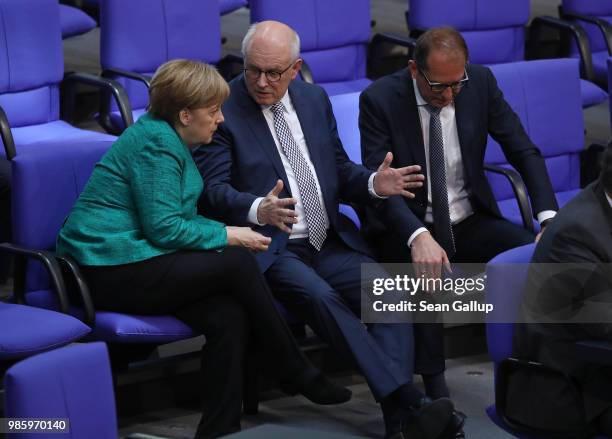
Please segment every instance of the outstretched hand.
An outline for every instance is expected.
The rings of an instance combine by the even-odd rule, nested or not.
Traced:
[[[414,198],[415,194],[407,190],[422,187],[425,175],[418,173],[421,169],[420,165],[415,165],[398,168],[392,168],[391,164],[393,160],[393,154],[388,152],[378,169],[374,179],[374,191],[380,196],[402,195],[408,198]]]
[[[287,233],[291,233],[291,228],[286,225],[298,223],[297,215],[293,209],[288,207],[294,206],[297,202],[294,198],[279,198],[278,196],[283,188],[283,181],[279,179],[272,189],[260,203],[257,210],[257,219],[260,224],[267,224],[272,225]]]

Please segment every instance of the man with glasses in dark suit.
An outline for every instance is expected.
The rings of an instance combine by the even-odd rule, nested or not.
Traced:
[[[468,64],[468,49],[462,36],[451,27],[429,29],[417,41],[414,60],[409,61],[408,68],[377,80],[362,93],[360,100],[360,127],[363,164],[374,168],[388,150],[394,153],[394,165],[417,164],[425,171],[426,184],[416,191],[413,199],[389,198],[382,208],[368,211],[364,229],[380,262],[412,262],[419,275],[437,278],[451,262],[486,262],[498,253],[533,241],[535,237],[529,231],[502,218],[484,171],[484,158],[488,133],[500,144],[508,160],[522,176],[531,197],[533,208],[542,227],[553,217],[558,207],[542,156],[525,132],[518,117],[506,102],[490,70],[486,67]],[[444,376],[445,368],[442,325],[438,324],[415,324],[415,371],[423,375],[428,396],[433,398],[448,397],[449,393]]]

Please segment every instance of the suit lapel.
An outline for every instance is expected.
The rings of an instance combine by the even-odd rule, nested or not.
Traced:
[[[247,123],[255,138],[256,142],[269,158],[276,172],[283,182],[285,190],[290,194],[290,188],[281,158],[271,133],[260,106],[251,98],[246,89],[243,78],[240,78],[237,90],[242,96],[237,100],[240,104],[243,110],[244,116]]]
[[[400,119],[398,125],[403,129],[403,136],[406,140],[406,144],[408,147],[408,152],[411,156],[409,159],[399,162],[409,164],[420,164],[423,174],[426,174],[426,162],[421,121],[412,79],[408,69],[406,69],[405,80],[404,82],[405,86],[399,89],[397,95],[398,102],[397,107],[401,109],[397,115]]]
[[[472,180],[470,165],[471,164],[470,157],[474,157],[474,152],[470,150],[474,133],[473,120],[473,115],[474,111],[473,106],[473,102],[471,106],[470,103],[469,90],[465,89],[456,96],[454,104],[455,106],[455,116],[462,159],[468,180]]]
[[[612,234],[612,207],[609,203],[606,197],[602,180],[600,178],[597,183],[594,189],[596,196],[600,203],[604,213],[610,233]]]

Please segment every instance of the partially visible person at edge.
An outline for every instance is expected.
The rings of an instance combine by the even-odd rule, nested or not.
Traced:
[[[60,232],[57,244],[57,254],[72,256],[79,264],[88,283],[97,309],[147,315],[173,315],[207,338],[202,353],[201,383],[202,415],[196,434],[197,439],[217,437],[240,429],[243,370],[247,341],[251,333],[269,363],[267,369],[280,379],[282,389],[291,394],[300,393],[317,404],[335,404],[350,400],[351,392],[328,381],[303,355],[275,307],[268,287],[251,252],[266,251],[271,240],[247,227],[231,227],[197,214],[196,204],[203,189],[203,181],[190,153],[191,147],[209,143],[218,125],[225,120],[220,108],[229,95],[228,85],[212,66],[188,60],[173,60],[161,66],[151,80],[149,111],[124,132],[96,166],[88,182]]]

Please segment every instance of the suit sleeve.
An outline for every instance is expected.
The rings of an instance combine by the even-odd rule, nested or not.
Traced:
[[[222,248],[227,244],[226,230],[224,224],[198,215],[192,218],[186,218],[181,215],[182,203],[181,199],[182,163],[182,158],[177,156],[173,150],[162,143],[158,144],[148,144],[140,152],[135,165],[131,170],[131,186],[137,212],[140,219],[144,236],[155,245],[162,248],[179,249],[204,250]],[[169,142],[176,141],[170,138]]]
[[[232,145],[233,141],[230,130],[222,123],[215,134],[211,143],[198,147],[192,154],[204,181],[205,189],[200,197],[199,208],[204,215],[217,219],[231,225],[242,226],[250,226],[247,220],[249,209],[258,196],[236,190],[231,184],[231,178],[233,169]]]
[[[539,149],[534,145],[525,131],[519,118],[506,101],[491,71],[486,68],[486,75],[488,103],[488,131],[492,138],[500,144],[508,161],[521,175],[526,185],[532,204],[534,215],[545,210],[558,210],[558,206],[544,160]]]
[[[585,226],[574,224],[555,235],[547,256],[552,264],[543,264],[534,268],[542,280],[535,285],[541,286],[536,290],[529,292],[534,300],[530,300],[534,307],[544,318],[557,317],[564,323],[575,323],[577,335],[580,328],[587,334],[587,338],[612,340],[612,270],[609,263],[603,263],[596,234]]]
[[[392,151],[390,128],[384,114],[383,110],[376,100],[365,90],[360,96],[359,127],[361,139],[362,160],[364,165],[371,169],[376,169],[383,160],[387,152]],[[418,228],[423,227],[422,223],[413,212],[401,196],[393,196],[379,203],[378,210],[382,221],[391,229],[407,242],[409,238]]]

